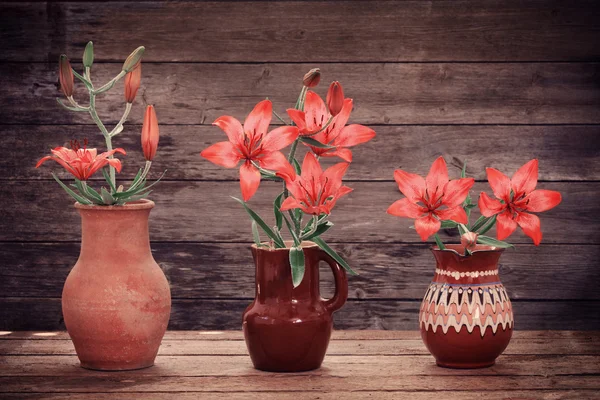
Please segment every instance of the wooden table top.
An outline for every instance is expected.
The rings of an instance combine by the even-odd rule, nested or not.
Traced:
[[[324,363],[319,370],[303,373],[277,374],[258,371],[252,367],[241,332],[183,331],[168,331],[164,339],[155,366],[143,370],[124,372],[96,372],[80,368],[71,342],[66,332],[0,332],[0,399],[146,399],[249,399],[284,400],[318,399],[322,400],[353,399],[473,399],[481,397],[487,399],[600,399],[600,332],[558,331],[516,331],[508,348],[493,367],[479,370],[456,370],[437,367],[421,341],[419,332],[389,331],[334,331]]]

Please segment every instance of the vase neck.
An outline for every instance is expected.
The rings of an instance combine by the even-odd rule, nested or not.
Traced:
[[[88,209],[79,209],[82,223],[81,258],[101,260],[108,268],[112,265],[118,266],[127,261],[136,262],[152,256],[150,248],[148,228],[148,222],[150,209],[118,210]]]
[[[498,267],[498,263],[501,253],[494,251],[478,251],[469,256],[462,256],[450,251],[445,251],[433,250],[436,261],[436,267],[433,282],[453,284],[483,284],[500,282]]]
[[[303,280],[298,287],[293,288],[291,269],[289,261],[289,250],[281,249],[274,251],[252,248],[253,255],[256,269],[256,300],[258,303],[277,302],[305,302],[320,301],[318,260],[310,249],[304,249],[305,257],[305,271]]]

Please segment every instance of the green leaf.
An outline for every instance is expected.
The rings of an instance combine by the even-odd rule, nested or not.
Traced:
[[[298,246],[301,244],[301,240],[300,239],[297,235],[294,228],[284,214],[283,216],[284,220],[289,231],[292,236],[293,240],[295,245]]]
[[[312,239],[321,235],[327,231],[332,227],[335,225],[331,221],[327,221],[325,223],[318,225],[318,226],[315,232],[309,235],[302,237],[302,240],[312,240]]]
[[[138,187],[122,192],[118,192],[113,194],[114,197],[120,199],[125,199],[131,196],[135,195],[144,191],[146,191],[155,185],[163,178],[166,173],[166,169],[159,178],[151,184],[147,186],[145,184],[145,180],[142,180],[142,183],[138,185]]]
[[[445,221],[441,221],[441,229],[449,229],[456,228],[458,225],[459,224],[454,221],[450,220],[443,220]],[[414,226],[410,228],[413,228],[414,230]]]
[[[345,260],[340,256],[330,247],[326,243],[321,237],[316,237],[311,240],[314,242],[340,265],[352,275],[359,275],[353,270],[352,270]]]
[[[482,226],[478,233],[480,234],[480,235],[485,233],[491,229],[494,225],[496,221],[497,216],[495,215],[494,215]]]
[[[252,230],[253,238],[255,243],[259,248],[261,245],[261,241],[259,232],[257,226],[256,222],[253,219],[252,222]]]
[[[491,237],[487,236],[479,235],[478,238],[477,242],[484,245],[487,245],[499,248],[508,248],[513,247],[515,246],[507,242],[501,241]]]
[[[335,148],[335,146],[328,145],[320,142],[310,137],[304,136],[302,136],[298,139],[302,142],[311,146],[318,148],[328,149]]]
[[[90,205],[94,204],[91,201],[84,197],[76,193],[72,190],[66,185],[53,173],[52,174],[53,177],[66,192],[77,201],[82,204],[86,205]]]
[[[290,248],[289,256],[290,266],[291,264],[292,279],[294,288],[300,285],[304,276],[305,270],[305,259],[304,255],[303,250],[300,246]]]
[[[73,73],[74,76],[82,82],[83,82],[88,89],[89,90],[93,90],[93,86],[91,82],[90,82],[84,77],[78,73],[73,69],[71,69]]]
[[[104,203],[104,204],[108,205],[112,205],[116,202],[112,195],[103,187],[101,189],[101,196]]]
[[[487,219],[485,216],[480,216],[473,225],[471,229],[471,231],[475,232],[476,231],[480,228],[486,223]]]
[[[102,168],[102,173],[104,178],[109,185],[113,193],[116,193],[117,191],[110,178],[107,168]],[[141,172],[141,169],[139,173],[138,171],[138,177]]]
[[[439,249],[440,250],[446,250],[446,248],[442,241],[441,240],[438,234],[436,234],[435,233],[434,238]]]
[[[81,194],[93,201],[95,202],[99,202],[99,204],[103,204],[103,201],[101,196],[92,188],[88,186],[83,184],[80,180],[76,179],[75,180],[75,185]]]
[[[469,232],[468,228],[463,224],[458,224],[458,229],[461,236]]]
[[[281,230],[283,222],[283,215],[281,211],[280,210],[283,199],[284,194],[283,192],[275,199],[274,204],[274,212],[276,223],[278,230]]]
[[[275,243],[279,248],[285,248],[285,244],[277,236],[271,229],[263,220],[259,215],[249,208],[247,204],[242,200],[232,196],[233,199],[239,202],[250,216],[261,228]]]

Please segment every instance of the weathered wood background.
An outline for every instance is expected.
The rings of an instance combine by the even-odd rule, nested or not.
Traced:
[[[145,104],[155,104],[162,129],[155,172],[167,167],[167,177],[152,196],[158,205],[152,214],[151,231],[154,255],[171,282],[173,299],[172,329],[240,329],[241,312],[254,295],[250,224],[244,212],[227,196],[239,194],[235,171],[223,170],[198,157],[201,149],[225,136],[209,123],[224,113],[243,118],[256,102],[269,96],[280,114],[295,101],[303,73],[316,66],[323,71],[322,95],[331,79],[342,81],[347,95],[356,100],[351,122],[371,125],[379,136],[358,148],[347,178],[355,191],[339,203],[331,219],[338,224],[327,237],[362,275],[350,279],[350,301],[336,316],[336,328],[416,329],[419,303],[433,272],[433,258],[406,221],[386,215],[386,207],[399,197],[392,170],[402,168],[425,174],[434,157],[444,155],[456,177],[464,160],[468,160],[468,172],[478,180],[473,193],[488,189],[483,168],[490,165],[511,174],[530,158],[540,158],[540,187],[562,191],[564,202],[542,216],[544,243],[536,248],[520,232],[511,239],[520,246],[502,257],[501,276],[514,302],[517,329],[600,329],[600,233],[600,8],[595,1],[389,1],[66,2],[0,3],[0,137],[3,153],[0,162],[0,329],[63,329],[60,300],[62,285],[78,254],[79,220],[70,200],[50,178],[49,168],[34,170],[35,160],[72,138],[86,138],[101,148],[102,140],[88,119],[59,109],[54,99],[58,95],[57,61],[60,52],[78,60],[88,39],[95,41],[94,79],[102,82],[118,72],[122,61],[137,45],[146,45],[142,85],[127,130],[114,141],[129,151],[121,177],[131,177],[139,164],[139,126]],[[101,98],[102,117],[115,123],[121,115],[122,88]],[[267,184],[252,201],[254,208],[266,214],[277,187]],[[323,293],[332,293],[332,279],[323,268]]]

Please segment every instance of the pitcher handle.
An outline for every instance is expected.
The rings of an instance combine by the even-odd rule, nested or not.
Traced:
[[[347,276],[345,270],[331,257],[321,249],[320,254],[320,260],[324,261],[328,263],[333,273],[335,281],[335,292],[332,298],[324,301],[324,305],[330,314],[341,308],[345,303],[348,297],[348,285]]]

